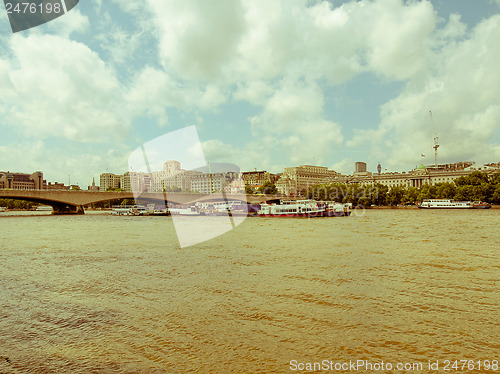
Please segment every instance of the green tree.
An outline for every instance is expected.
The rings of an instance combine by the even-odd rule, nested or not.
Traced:
[[[433,185],[425,184],[421,187],[419,194],[417,198],[418,201],[422,201],[426,199],[435,199],[437,195],[437,187]]]
[[[487,174],[480,171],[473,171],[473,172],[467,175],[468,176],[463,176],[456,179],[455,179],[454,183],[458,186],[463,185],[480,185],[483,183],[487,183],[489,182],[489,178]]]
[[[498,204],[500,204],[500,183],[496,185],[492,195],[491,202]]]
[[[405,190],[403,187],[399,186],[396,186],[392,187],[387,195],[387,202],[388,204],[393,206],[402,203],[404,195],[405,195]]]
[[[379,206],[383,206],[387,204],[387,197],[389,189],[389,187],[385,185],[378,183],[374,185],[376,192],[373,196],[372,200],[372,204],[375,204]]]
[[[262,186],[258,188],[258,191],[266,195],[273,195],[278,193],[278,191],[276,187],[272,182],[268,181],[266,181]],[[307,194],[308,191],[304,191],[304,194]]]
[[[499,172],[495,172],[491,177],[490,179],[490,183],[494,185],[499,184],[500,184],[500,170]]]
[[[30,210],[37,206],[39,204],[29,201],[20,200],[14,199],[1,199],[0,202],[0,206],[2,207],[6,207],[7,209],[26,210]]]
[[[108,187],[106,191],[107,192],[124,192],[124,190],[122,188]]]
[[[473,186],[471,185],[460,185],[457,187],[457,191],[454,197],[454,200],[459,201],[468,201],[473,199]]]
[[[416,204],[417,200],[418,200],[419,190],[418,188],[414,187],[409,187],[405,192],[405,193],[403,197],[403,202],[406,204]]]
[[[249,185],[245,185],[245,190],[246,194],[251,195],[255,194],[256,193],[255,189],[251,186]]]
[[[445,182],[443,183],[439,183],[435,186],[437,187],[436,194],[436,198],[445,199],[453,199],[456,193],[456,185],[453,183]]]

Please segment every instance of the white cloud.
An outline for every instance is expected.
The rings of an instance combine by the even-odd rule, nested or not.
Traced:
[[[350,2],[335,8],[325,0],[311,4],[305,0],[274,2],[249,0],[220,2],[215,6],[200,0],[160,2],[148,0],[148,9],[152,12],[158,35],[161,60],[166,70],[184,79],[202,82],[207,81],[230,84],[271,79],[282,76],[306,76],[313,79],[327,78],[333,84],[342,83],[363,71],[371,70],[394,79],[406,79],[418,73],[428,65],[431,56],[429,40],[436,23],[436,16],[430,1],[404,3],[400,0],[389,0]]]
[[[304,125],[304,123],[323,117],[323,94],[321,90],[317,85],[313,84],[300,83],[291,81],[283,81],[275,91],[273,96],[268,99],[261,114],[252,118],[251,120],[253,132],[256,136],[262,133],[268,133],[281,134],[287,132]]]
[[[15,35],[10,39],[10,48],[13,57],[12,61],[0,60],[0,64],[4,67],[0,85],[3,94],[0,103],[5,116],[3,122],[12,126],[25,135],[39,137],[55,136],[82,141],[99,142],[114,137],[127,131],[130,121],[127,117],[127,109],[123,104],[120,82],[116,79],[114,70],[105,64],[98,55],[83,44],[68,40],[60,36],[32,34],[26,37]]]
[[[92,0],[92,2],[93,2],[97,13],[99,14],[101,12],[102,4],[102,0]]]
[[[90,24],[88,17],[83,15],[82,14],[79,9],[72,9],[71,11],[64,15],[52,21],[47,24],[50,30],[61,36],[67,37],[73,33],[82,33],[86,32],[89,28]],[[32,31],[38,32],[38,29],[34,28]]]
[[[100,185],[98,177],[101,172],[123,173],[127,168],[128,150],[124,146],[118,145],[104,153],[97,152],[92,146],[86,147],[79,146],[72,142],[67,142],[52,146],[44,141],[40,140],[29,139],[20,142],[7,144],[0,146],[0,170],[5,171],[29,173],[36,171],[42,171],[46,180],[52,182],[59,182],[67,184],[70,178],[72,184],[76,184],[85,189],[92,183],[92,178],[96,177],[96,184]],[[75,151],[77,145],[79,150],[76,156],[71,153]]]
[[[213,139],[202,142],[203,151],[207,161],[211,162],[232,163],[236,165],[243,171],[253,170],[254,168],[258,168],[278,172],[283,170],[284,164],[277,164],[269,143],[266,139],[256,141],[252,141],[241,147],[236,147],[231,144],[224,142],[219,139]]]
[[[210,7],[201,1],[150,2],[146,3],[152,13],[158,36],[161,62],[165,71],[146,69],[136,82],[130,97],[149,97],[148,111],[159,118],[167,118],[160,108],[172,105],[180,108],[213,109],[230,99],[229,90],[233,90],[232,99],[247,101],[262,108],[262,112],[250,119],[254,139],[265,136],[276,152],[289,155],[291,161],[307,160],[319,162],[321,152],[326,163],[333,144],[338,148],[343,142],[341,125],[324,116],[324,81],[334,85],[344,83],[362,72],[370,72],[395,80],[410,80],[423,74],[435,61],[433,49],[437,42],[432,35],[436,26],[436,13],[429,1],[406,3],[400,0],[389,0],[350,2],[334,8],[329,2],[321,1],[313,3],[303,0],[286,2],[250,1],[223,3],[216,7]],[[440,42],[464,35],[458,18],[452,18],[440,38]],[[318,127],[318,136],[308,136],[315,131],[303,129]],[[154,74],[155,79],[144,79]]]
[[[185,84],[171,77],[167,72],[147,66],[134,77],[130,88],[127,92],[125,96],[129,106],[134,113],[140,115],[145,114],[156,119],[159,125],[164,125],[168,123],[167,108],[177,108],[181,110],[197,111],[202,110],[212,110],[227,100],[227,94],[217,85],[212,84],[201,86]]]
[[[354,167],[356,160],[355,160],[351,158],[345,158],[328,167],[330,168],[328,169],[334,170],[345,175],[352,174],[354,170]]]
[[[260,153],[270,160],[274,155],[286,155],[292,164],[309,163],[324,164],[332,153],[333,149],[341,145],[343,141],[342,131],[340,125],[324,118],[324,104],[323,93],[318,85],[304,82],[300,83],[289,81],[282,81],[273,95],[267,100],[262,113],[251,118],[252,134],[256,140],[252,142],[253,149],[258,144],[261,148]]]
[[[370,148],[371,158],[393,168],[405,168],[423,153],[432,154],[432,134],[428,112],[432,108],[441,143],[440,154],[441,159],[500,157],[499,147],[488,139],[498,133],[498,117],[500,38],[499,15],[486,19],[474,29],[468,29],[457,14],[451,14],[447,20],[439,18],[430,1],[379,0],[346,2],[336,7],[326,1],[293,0],[284,1],[248,0],[224,0],[214,5],[202,0],[133,2],[112,0],[132,17],[133,26],[118,23],[113,14],[105,12],[100,0],[93,0],[106,29],[91,41],[100,43],[101,57],[84,44],[67,40],[71,34],[88,30],[88,19],[76,10],[58,20],[59,36],[40,35],[35,30],[26,36],[14,35],[0,58],[0,113],[3,122],[32,137],[54,136],[81,142],[116,140],[116,135],[125,136],[134,118],[144,116],[155,119],[159,125],[165,125],[174,118],[195,117],[206,126],[205,113],[220,114],[224,104],[244,101],[260,113],[236,122],[251,127],[252,136],[244,147],[231,146],[228,141],[213,139],[204,144],[207,157],[226,162],[234,159],[242,168],[272,168],[304,163],[330,164],[344,145],[350,150]],[[343,129],[332,108],[326,108],[325,94],[332,86],[344,84],[361,74],[375,76],[386,81],[405,82],[401,93],[380,107],[381,122],[377,129],[354,129],[355,137],[345,142],[343,134],[350,133]],[[157,38],[157,50],[141,44],[149,37]],[[343,168],[351,159],[345,158],[335,166]],[[333,96],[335,107],[346,101]],[[139,49],[146,53],[137,60],[135,55]],[[227,128],[237,125],[222,118]],[[133,70],[144,61],[149,61],[137,71]]]
[[[429,66],[430,53],[430,37],[435,28],[436,17],[431,3],[427,1],[417,2],[405,7],[401,0],[382,0],[368,4],[365,10],[364,17],[360,17],[359,21],[364,20],[366,29],[370,33],[366,35],[368,43],[368,59],[370,67],[373,71],[394,79],[401,80],[410,78]]]
[[[155,16],[153,20],[158,28],[160,35],[160,41],[159,46],[162,63],[167,70],[172,70],[181,77],[185,79],[198,79],[204,81],[218,79],[222,73],[222,66],[235,52],[240,35],[243,31],[242,12],[238,2],[230,0],[224,0],[213,3],[203,1],[183,0],[163,2],[148,0],[148,6]]]
[[[238,84],[233,96],[234,99],[242,101],[246,101],[254,105],[259,106],[263,106],[268,98],[272,95],[273,91],[272,85],[267,83],[263,81],[252,81],[248,82],[243,82]]]
[[[433,120],[440,140],[439,158],[442,162],[469,159],[482,162],[500,159],[499,147],[489,140],[500,132],[498,97],[500,93],[500,72],[496,66],[500,58],[500,14],[480,22],[467,38],[460,42],[455,42],[443,48],[436,58],[439,63],[434,70],[430,70],[424,79],[411,81],[399,96],[381,107],[381,122],[378,130],[358,131],[357,138],[350,141],[350,145],[372,144],[372,154],[376,157],[383,157],[392,168],[400,169],[409,163],[417,163],[421,153],[426,154],[429,163],[433,163],[433,135],[432,125],[429,110],[433,111]],[[388,141],[391,147],[387,147]]]

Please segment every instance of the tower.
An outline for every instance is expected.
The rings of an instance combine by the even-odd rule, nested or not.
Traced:
[[[358,173],[362,172],[366,172],[367,168],[366,163],[364,162],[356,162],[355,165],[355,172]]]

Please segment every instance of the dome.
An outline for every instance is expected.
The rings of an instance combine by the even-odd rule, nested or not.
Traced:
[[[426,170],[426,166],[422,164],[418,166],[417,169],[418,170]]]

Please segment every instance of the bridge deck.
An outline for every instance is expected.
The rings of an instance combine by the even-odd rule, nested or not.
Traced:
[[[105,201],[121,199],[134,199],[135,195],[131,192],[101,192],[77,190],[22,190],[0,189],[0,198],[15,199],[31,201],[37,202],[49,205],[63,204],[75,206],[83,206]],[[167,201],[171,203],[182,204],[189,204],[199,202],[219,200],[223,199],[245,201],[249,203],[257,204],[268,201],[282,199],[280,198],[294,199],[280,195],[254,195],[236,194],[238,195],[216,193],[212,194],[176,193],[143,193],[138,197],[140,200],[155,201]]]

